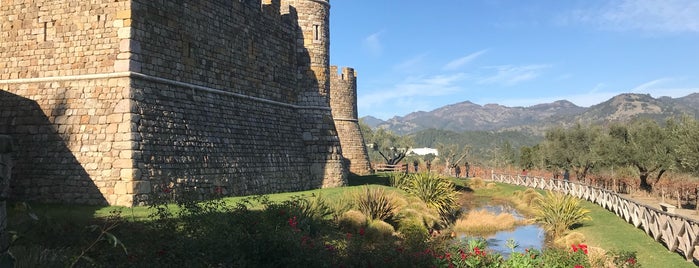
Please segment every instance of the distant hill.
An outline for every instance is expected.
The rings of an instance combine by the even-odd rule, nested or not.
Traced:
[[[408,114],[404,116],[397,116],[385,121],[369,116],[361,118],[373,128],[378,127],[387,128],[398,134],[408,134],[430,129],[439,129],[457,132],[472,131],[520,131],[532,134],[542,134],[547,128],[557,125],[567,126],[576,122],[591,123],[624,122],[636,117],[649,117],[659,120],[674,116],[679,116],[686,114],[696,117],[699,113],[699,92],[680,98],[661,97],[656,99],[647,94],[621,94],[601,103],[587,108],[578,106],[566,100],[561,100],[551,103],[540,104],[528,107],[509,107],[497,104],[487,104],[482,106],[468,101],[449,105],[427,112],[421,111]]]

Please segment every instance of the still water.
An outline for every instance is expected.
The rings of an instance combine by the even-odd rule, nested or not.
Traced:
[[[500,253],[505,258],[510,257],[511,249],[506,246],[506,241],[510,239],[514,240],[519,246],[514,250],[517,252],[523,252],[527,249],[537,249],[541,250],[544,246],[545,242],[545,233],[542,228],[535,224],[517,226],[514,230],[500,231],[493,235],[486,237],[481,237],[487,240],[489,250]],[[475,208],[476,210],[480,209],[484,209],[497,214],[502,213],[509,213],[515,216],[517,220],[525,218],[510,206],[504,205],[486,205]],[[462,234],[458,236],[461,239],[473,239]]]

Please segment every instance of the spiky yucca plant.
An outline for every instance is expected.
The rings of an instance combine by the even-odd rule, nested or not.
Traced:
[[[562,236],[566,230],[575,225],[591,219],[588,215],[590,211],[583,208],[580,203],[580,200],[574,197],[559,193],[549,191],[545,196],[539,197],[535,203],[535,210],[537,214],[535,218],[536,222],[541,224],[542,226],[554,239]]]
[[[385,192],[383,188],[364,186],[359,192],[355,193],[354,198],[356,202],[357,209],[366,215],[369,219],[373,220],[392,221],[395,216],[397,208],[398,208],[395,199],[396,197],[391,194]]]
[[[457,193],[453,184],[451,181],[438,175],[431,173],[417,173],[412,175],[408,182],[407,181],[405,191],[417,197],[431,207],[438,211],[444,223],[452,222],[458,218],[458,206],[456,202],[457,198]]]

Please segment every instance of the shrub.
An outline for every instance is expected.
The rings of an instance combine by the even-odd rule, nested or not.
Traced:
[[[486,210],[476,210],[470,212],[455,222],[453,229],[458,232],[463,232],[472,235],[483,235],[493,234],[498,231],[511,229],[515,227],[517,223],[517,221],[512,214],[507,213],[495,214]]]
[[[405,221],[410,222],[417,222],[423,225],[427,228],[433,229],[437,228],[440,222],[440,215],[438,211],[434,208],[430,207],[424,202],[416,197],[413,196],[408,198],[405,205],[401,208],[397,215],[400,224]]]
[[[581,244],[585,242],[585,237],[582,233],[576,232],[571,232],[561,237],[554,240],[554,245],[555,245],[561,248],[564,248],[570,245],[574,245]]]
[[[362,212],[355,210],[349,210],[342,214],[342,215],[338,220],[338,225],[340,229],[346,232],[354,233],[359,231],[360,229],[365,227],[367,222],[367,218]]]
[[[398,233],[399,233],[403,239],[403,242],[406,248],[411,251],[419,251],[426,247],[427,245],[426,241],[429,239],[429,232],[423,223],[415,220],[404,220],[399,223]]]
[[[485,182],[482,178],[478,177],[473,177],[475,178],[471,178],[468,184],[470,188],[475,189],[477,189],[485,187]]]
[[[457,197],[457,193],[452,182],[447,179],[431,173],[419,173],[413,175],[412,178],[408,184],[406,190],[411,195],[415,196],[424,202],[430,207],[435,208],[439,213],[442,222],[446,224],[454,221],[458,216],[460,209],[456,203]]]
[[[392,225],[383,221],[379,220],[371,220],[367,226],[365,233],[366,237],[372,241],[377,241],[384,240],[392,236],[395,231]]]
[[[405,190],[410,180],[411,176],[406,173],[398,172],[394,172],[390,174],[389,181],[391,186],[400,189]]]
[[[536,214],[535,221],[541,224],[544,229],[554,238],[558,238],[564,234],[564,232],[576,224],[581,224],[583,221],[590,220],[589,211],[583,208],[582,207],[579,200],[574,197],[549,191],[546,195],[538,199],[535,208]]]
[[[387,194],[383,188],[371,188],[365,185],[360,191],[355,194],[355,199],[358,210],[362,212],[368,218],[372,220],[380,220],[384,221],[391,220],[395,217],[397,206],[393,195]]]

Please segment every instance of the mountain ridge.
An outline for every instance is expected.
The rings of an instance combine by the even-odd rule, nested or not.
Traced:
[[[373,128],[379,127],[388,129],[399,134],[408,134],[431,128],[460,132],[467,131],[522,131],[540,135],[545,129],[555,125],[567,126],[576,122],[587,123],[597,123],[624,122],[637,117],[648,117],[658,120],[687,114],[696,118],[699,113],[699,93],[693,93],[683,97],[673,98],[665,96],[654,98],[649,94],[629,93],[622,93],[598,104],[587,107],[578,106],[567,100],[562,100],[525,107],[520,106],[510,107],[493,103],[482,105],[467,101],[446,105],[428,112],[424,111],[418,111],[402,116],[395,116],[387,120],[383,120],[369,116],[362,117],[363,121]]]

